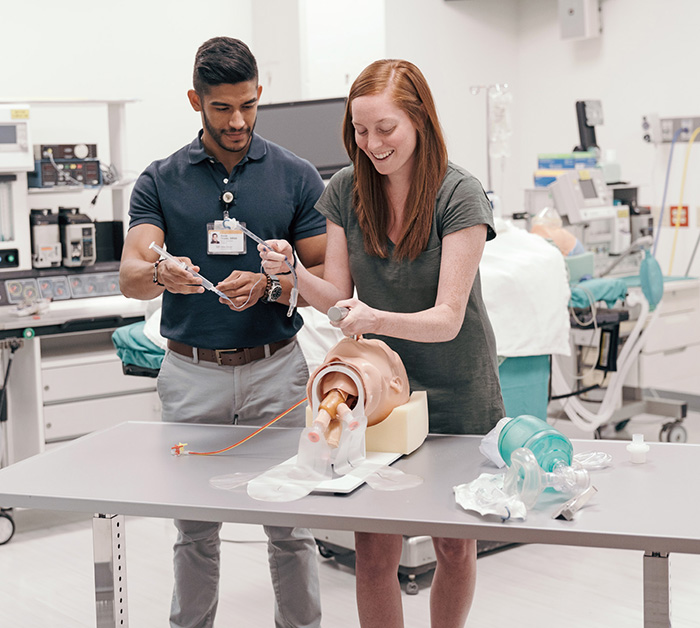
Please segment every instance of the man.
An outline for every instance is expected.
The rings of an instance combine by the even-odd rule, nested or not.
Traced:
[[[151,299],[163,293],[161,332],[169,346],[159,374],[158,387],[164,421],[258,425],[266,422],[305,397],[308,369],[295,335],[304,322],[296,312],[287,317],[292,274],[269,277],[262,272],[255,243],[236,236],[232,218],[263,239],[282,238],[293,240],[299,260],[321,273],[325,246],[325,221],[313,208],[324,186],[316,170],[307,162],[253,133],[261,90],[255,58],[243,41],[219,36],[204,43],[196,54],[193,87],[187,94],[193,109],[201,114],[203,128],[193,142],[166,158],[152,163],[137,180],[131,198],[129,231],[124,245],[120,274],[121,291],[130,298]],[[178,538],[174,548],[175,585],[170,619],[172,628],[212,627],[218,600],[220,524],[177,520]],[[275,599],[275,625],[280,628],[320,626],[320,609],[315,544],[308,530],[265,526]],[[148,245],[154,241],[206,278],[231,299],[230,303],[203,288],[200,280],[172,260],[160,260]],[[281,420],[283,426],[303,426],[303,407]],[[220,243],[212,249],[208,235],[213,228],[220,234]]]

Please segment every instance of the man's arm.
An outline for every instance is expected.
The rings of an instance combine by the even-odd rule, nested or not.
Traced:
[[[164,233],[160,228],[149,224],[142,224],[129,229],[123,247],[119,276],[121,293],[128,297],[143,300],[149,300],[162,294],[164,288],[153,282],[154,264],[159,258],[158,254],[147,247],[153,240],[162,247],[164,239]]]
[[[158,265],[157,274],[158,283],[154,282],[154,264],[159,258],[158,254],[149,248],[150,243],[155,241],[159,246],[163,246],[164,234],[160,228],[150,224],[139,224],[129,230],[125,239],[120,267],[120,287],[122,294],[130,298],[149,300],[161,295],[165,289],[175,293],[201,293],[205,291],[201,284],[201,279],[193,277],[193,275],[170,260],[164,260]],[[188,257],[180,257],[179,260],[183,261],[195,271],[199,271],[199,267],[193,265]]]

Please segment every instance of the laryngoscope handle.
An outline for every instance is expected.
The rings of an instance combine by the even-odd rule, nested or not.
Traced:
[[[349,312],[349,308],[345,307],[331,306],[328,311],[327,315],[330,321],[334,322],[338,322],[345,318]]]

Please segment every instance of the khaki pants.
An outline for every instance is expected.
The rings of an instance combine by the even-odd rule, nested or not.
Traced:
[[[195,361],[167,351],[158,379],[158,391],[163,406],[163,421],[255,425],[264,424],[304,397],[309,371],[298,343],[294,342],[269,357],[238,367],[219,366],[213,363]],[[174,569],[175,581],[170,620],[171,628],[212,628],[218,602],[220,523],[174,520],[179,532],[174,549]],[[321,619],[320,599],[315,542],[309,530],[264,526],[268,539],[268,557],[275,598],[275,628],[319,628]],[[304,426],[304,409],[303,405],[274,425],[282,427]]]

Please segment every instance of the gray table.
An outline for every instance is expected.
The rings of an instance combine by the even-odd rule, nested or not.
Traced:
[[[670,627],[669,554],[673,552],[700,554],[700,500],[689,498],[689,474],[700,460],[700,445],[652,443],[645,465],[630,464],[624,441],[574,441],[575,451],[604,450],[615,457],[612,467],[591,474],[599,493],[570,521],[552,520],[551,515],[565,497],[554,493],[543,494],[526,521],[503,522],[466,512],[455,503],[452,487],[475,479],[481,472],[495,472],[478,451],[479,437],[431,435],[419,450],[395,463],[396,467],[425,478],[421,487],[395,492],[374,491],[365,485],[349,495],[311,495],[296,502],[278,503],[253,501],[242,487],[229,492],[211,487],[208,480],[216,475],[264,470],[296,454],[299,429],[270,428],[227,454],[208,457],[171,455],[170,446],[185,441],[191,451],[211,451],[233,444],[252,431],[245,427],[129,422],[84,437],[59,448],[18,463],[0,471],[0,505],[94,513],[95,575],[98,626],[127,626],[124,516],[160,517],[421,535],[470,538],[517,543],[541,543],[637,550],[644,552],[644,627]]]

